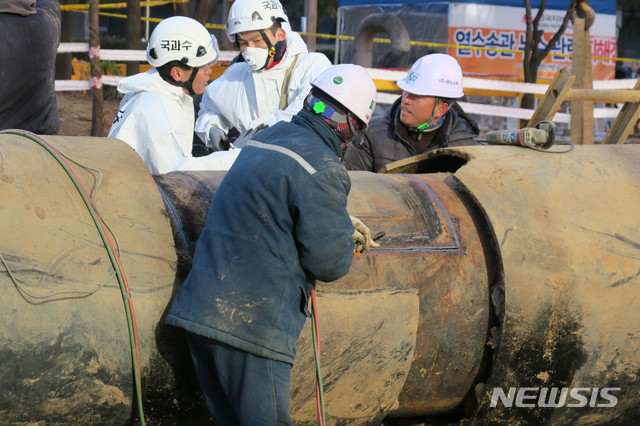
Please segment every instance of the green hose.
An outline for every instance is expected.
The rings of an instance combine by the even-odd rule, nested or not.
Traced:
[[[142,403],[142,391],[140,374],[139,353],[137,338],[137,331],[134,325],[134,313],[132,307],[132,301],[125,274],[110,240],[104,231],[106,227],[75,173],[67,163],[59,152],[43,139],[32,133],[26,131],[14,130],[0,131],[0,134],[12,134],[22,136],[34,141],[47,150],[63,168],[71,180],[78,191],[94,222],[106,249],[116,274],[123,300],[127,319],[136,393],[136,398],[141,425],[145,425],[144,413]],[[8,270],[6,263],[2,262]]]

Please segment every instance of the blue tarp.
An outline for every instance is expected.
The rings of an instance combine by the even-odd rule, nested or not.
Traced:
[[[383,0],[339,0],[338,7],[361,5],[376,5],[389,4],[393,5],[410,4],[441,3],[465,3],[482,4],[503,6],[520,7],[524,8],[524,0],[460,0],[452,1],[432,0],[413,1]],[[616,15],[616,0],[589,0],[588,5],[598,13]],[[566,10],[569,4],[569,0],[547,0],[546,4],[546,8],[551,9]],[[534,9],[538,8],[540,4],[540,0],[532,0],[531,4]]]

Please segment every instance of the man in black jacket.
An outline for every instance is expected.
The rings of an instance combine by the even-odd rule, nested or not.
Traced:
[[[348,170],[363,170],[375,172],[392,162],[447,146],[475,145],[479,130],[478,126],[474,120],[467,116],[454,100],[463,97],[462,71],[455,58],[444,54],[431,54],[418,59],[414,64],[405,78],[396,82],[403,91],[402,95],[391,107],[385,115],[373,117],[361,143],[351,144],[344,153],[343,163]]]

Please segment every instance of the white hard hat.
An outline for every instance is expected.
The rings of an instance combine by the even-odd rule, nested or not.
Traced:
[[[313,81],[311,85],[320,89],[337,101],[350,111],[366,125],[367,125],[373,113],[376,103],[377,90],[373,81],[364,68],[358,65],[348,64],[341,64],[332,66],[326,70]]]
[[[282,5],[279,0],[235,0],[232,4],[229,13],[226,29],[228,37],[231,41],[235,41],[235,34],[250,31],[264,30],[271,27],[276,21],[289,22]]]
[[[456,59],[449,55],[436,53],[427,55],[418,59],[413,65],[406,76],[402,79],[397,81],[397,85],[404,91],[417,95],[430,96],[455,99],[464,96],[463,89],[463,77],[461,68]]]
[[[219,48],[216,38],[199,22],[191,18],[180,16],[174,16],[161,21],[151,34],[147,47],[147,60],[153,67],[159,67],[171,61],[179,61],[190,67],[197,67],[217,61]]]

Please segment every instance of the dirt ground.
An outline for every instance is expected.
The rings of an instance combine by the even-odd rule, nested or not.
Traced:
[[[90,92],[56,92],[59,114],[61,122],[61,129],[59,135],[72,136],[91,136],[93,97]],[[120,101],[111,96],[105,96],[103,111],[104,123],[104,131],[103,136],[107,136],[118,107]]]

